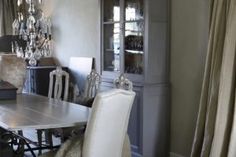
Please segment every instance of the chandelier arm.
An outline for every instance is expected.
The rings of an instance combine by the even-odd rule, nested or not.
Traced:
[[[40,49],[41,49],[47,40],[47,39],[44,38],[42,44],[37,47]]]

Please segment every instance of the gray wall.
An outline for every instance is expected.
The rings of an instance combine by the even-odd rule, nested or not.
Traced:
[[[182,155],[186,157],[189,157],[191,149],[196,121],[199,103],[204,66],[206,52],[207,46],[208,22],[209,0],[172,0],[171,11],[171,24],[171,78],[172,90],[171,129],[171,152]]]
[[[99,66],[99,35],[100,29],[99,22],[100,14],[99,16],[100,11],[99,6],[99,0],[45,0],[43,7],[45,14],[52,17],[53,27],[54,50],[54,55],[58,61],[61,65],[68,66],[69,60],[70,57],[74,57],[78,56],[83,57],[95,57],[97,58],[96,62]]]
[[[172,0],[171,9],[172,15],[171,38],[171,81],[172,85],[171,136],[171,152],[188,157],[190,153],[197,114],[202,79],[206,49],[208,26],[208,0]],[[44,1],[47,3],[44,8],[46,14],[52,16],[54,28],[54,36],[55,42],[54,55],[62,65],[68,66],[70,56],[81,56],[96,57],[97,66],[99,63],[99,10],[99,0],[51,0],[49,1]]]

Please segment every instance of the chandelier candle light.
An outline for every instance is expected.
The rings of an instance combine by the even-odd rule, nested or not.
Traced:
[[[28,14],[25,18],[22,11],[18,11],[18,16],[14,21],[12,25],[13,29],[13,35],[18,35],[20,39],[22,39],[27,42],[26,43],[26,47],[24,48],[16,41],[12,43],[12,52],[17,54],[17,56],[26,60],[30,66],[37,66],[38,61],[43,57],[49,57],[51,54],[51,33],[52,35],[51,28],[52,26],[51,21],[49,18],[45,17],[43,13],[40,9],[36,9],[36,5],[38,4],[42,4],[42,0],[25,0],[25,1],[29,7],[28,10]],[[19,8],[23,5],[23,0],[17,0],[17,4]]]

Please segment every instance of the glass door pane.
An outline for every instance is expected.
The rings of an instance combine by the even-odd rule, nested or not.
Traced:
[[[128,73],[139,74],[143,74],[143,56],[144,52],[143,45],[143,31],[144,23],[142,22],[126,22],[125,27],[125,72]]]
[[[144,18],[144,9],[143,11],[144,7],[143,0],[125,0],[125,20],[128,21],[132,21],[143,20]]]
[[[104,61],[103,66],[104,64],[104,70],[107,71],[114,71],[119,72],[120,70],[120,24],[118,23],[114,23],[116,24],[104,24]]]
[[[104,6],[103,13],[104,17],[103,21],[106,22],[116,22],[120,21],[120,5],[119,0],[104,0]]]
[[[139,74],[143,74],[143,57],[144,51],[143,44],[144,24],[144,16],[143,14],[144,10],[143,0],[125,0],[125,32],[125,36],[124,57],[125,57],[124,64],[124,69],[125,73]]]

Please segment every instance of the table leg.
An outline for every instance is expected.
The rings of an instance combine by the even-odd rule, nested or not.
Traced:
[[[37,130],[38,144],[40,148],[38,151],[38,155],[41,155],[42,153],[41,146],[42,148],[42,130]]]
[[[53,135],[52,130],[47,130],[45,133],[46,138],[47,136],[47,141],[49,145],[51,151],[53,148],[53,144],[52,135],[53,137],[52,133]],[[46,134],[47,134],[47,135],[46,136]]]
[[[18,143],[17,141],[18,145],[18,147],[16,151],[17,155],[17,157],[23,157],[24,155],[24,147],[25,141],[22,139],[18,139]],[[21,130],[17,132],[19,133],[18,134],[21,136],[23,136],[23,131]]]

